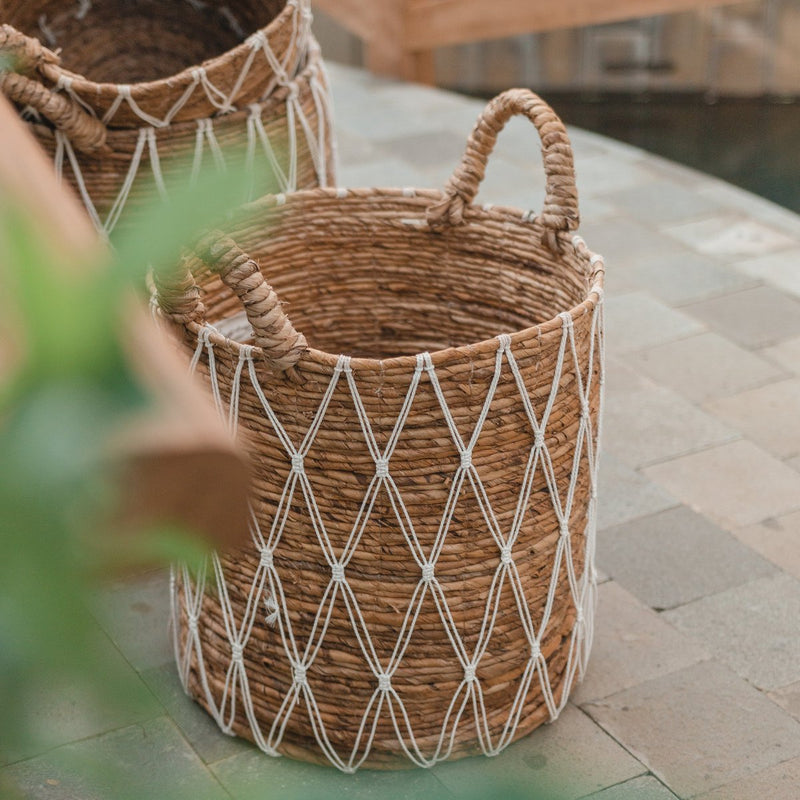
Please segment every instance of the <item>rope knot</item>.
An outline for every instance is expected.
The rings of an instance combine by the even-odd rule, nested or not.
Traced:
[[[473,683],[476,679],[476,670],[474,664],[468,664],[464,669],[464,680],[468,683]]]
[[[469,448],[460,452],[460,463],[461,469],[466,470],[472,468],[472,452]]]
[[[196,634],[198,631],[198,618],[194,616],[190,616],[188,620],[188,625],[189,629],[192,634]]]
[[[422,567],[422,579],[427,583],[432,582],[434,575],[434,565],[431,563],[425,563]]]
[[[243,663],[243,648],[241,644],[235,643],[231,647],[232,653],[232,659],[234,663],[239,664]]]
[[[339,582],[343,582],[345,578],[344,567],[341,563],[335,563],[332,567],[332,577],[334,581]]]
[[[296,453],[291,456],[291,462],[292,470],[295,474],[300,475],[304,475],[304,459],[303,455],[299,453]]]
[[[260,559],[260,565],[268,569],[272,568],[274,561],[273,552],[269,549],[265,547],[261,550]]]
[[[506,545],[501,548],[501,563],[504,565],[508,565],[512,563],[511,548],[509,545]]]
[[[391,677],[387,674],[383,673],[378,676],[378,687],[380,691],[384,692],[388,692],[391,687]]]
[[[534,435],[534,441],[535,447],[539,448],[543,447],[545,439],[544,435],[544,431],[540,430],[537,430]]]
[[[294,667],[293,674],[294,681],[297,685],[302,686],[306,685],[307,681],[307,677],[306,666],[298,664]]]
[[[380,458],[376,460],[376,476],[379,478],[387,478],[389,474],[388,465],[388,459],[384,458]]]
[[[559,524],[560,533],[561,537],[566,538],[569,536],[569,529],[567,520],[562,520]]]
[[[541,654],[540,646],[538,640],[534,640],[531,644],[531,660],[534,661],[538,659]]]

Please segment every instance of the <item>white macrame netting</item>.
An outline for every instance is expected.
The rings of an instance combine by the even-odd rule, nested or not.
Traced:
[[[327,143],[333,141],[332,110],[327,78],[318,45],[311,32],[312,17],[309,0],[287,0],[287,6],[291,8],[291,44],[279,58],[262,29],[245,40],[250,50],[237,79],[227,92],[215,86],[202,66],[191,69],[191,81],[184,92],[163,116],[156,117],[143,110],[134,99],[129,85],[118,84],[116,98],[102,117],[104,125],[113,126],[115,117],[124,105],[143,122],[124,179],[110,207],[101,215],[84,176],[83,159],[63,132],[55,131],[54,167],[60,180],[69,169],[75,186],[97,230],[106,237],[114,230],[127,204],[136,178],[148,171],[161,198],[168,194],[161,163],[158,132],[171,127],[176,115],[200,92],[216,110],[215,115],[196,120],[196,132],[190,170],[191,179],[195,181],[204,165],[211,163],[218,169],[226,169],[226,150],[217,139],[216,126],[230,124],[230,115],[241,111],[236,123],[242,128],[240,137],[224,137],[245,149],[246,175],[266,174],[274,176],[278,191],[291,192],[298,188],[298,158],[301,136],[312,161],[317,184],[326,187],[331,171]],[[286,151],[274,146],[264,124],[264,111],[270,97],[278,90],[286,90]],[[267,62],[271,76],[262,89],[262,100],[242,108],[236,106],[235,99],[251,70],[260,58]],[[95,110],[74,90],[72,77],[62,75],[53,90],[65,94],[92,116],[97,117]],[[300,100],[300,81],[307,81],[313,103],[314,119],[310,117]],[[37,112],[29,107],[23,111],[28,118],[39,119]],[[255,182],[243,199],[253,199]]]
[[[243,613],[238,616],[230,599],[223,562],[216,555],[195,575],[185,567],[174,568],[171,583],[175,656],[184,688],[190,691],[190,674],[198,675],[203,703],[224,732],[232,734],[237,713],[246,717],[253,740],[266,754],[277,756],[294,714],[307,714],[320,752],[337,768],[350,774],[370,757],[379,718],[391,719],[399,751],[419,767],[429,767],[450,756],[461,720],[470,717],[476,731],[476,748],[488,756],[496,755],[515,739],[529,693],[541,691],[550,719],[555,719],[567,702],[571,683],[583,676],[591,646],[596,593],[595,546],[599,428],[590,411],[592,392],[602,406],[603,373],[602,288],[593,287],[599,298],[592,314],[587,364],[580,359],[571,314],[563,313],[557,362],[544,410],[537,416],[508,335],[498,336],[494,371],[479,418],[469,438],[460,434],[439,382],[436,368],[427,352],[417,356],[403,404],[384,447],[378,444],[348,357],[340,356],[314,417],[301,441],[292,441],[259,383],[252,347],[240,345],[228,405],[222,401],[211,326],[201,327],[191,368],[205,360],[218,409],[234,432],[237,428],[240,387],[250,382],[291,466],[275,515],[266,523],[252,514],[252,541],[259,558]],[[375,467],[346,546],[337,553],[327,532],[303,462],[314,442],[335,391],[344,386],[349,393]],[[347,572],[365,532],[379,489],[387,492],[406,545],[419,570],[418,582],[396,631],[396,641],[389,660],[379,658]],[[430,381],[459,457],[434,546],[426,552],[415,533],[414,518],[392,473],[392,457],[422,381]],[[467,648],[452,615],[447,590],[437,579],[437,563],[464,485],[471,487],[500,558],[485,598],[482,622],[475,646]],[[438,744],[424,753],[393,677],[406,654],[422,605],[431,596],[441,621],[441,636],[447,638],[463,678],[440,722]],[[374,688],[352,748],[342,753],[335,747],[307,674],[326,644],[326,634],[335,603],[344,605],[365,671],[374,677]],[[516,510],[509,528],[501,528],[471,454],[485,425],[494,394],[503,380],[513,381],[534,438],[525,466]],[[282,537],[290,507],[302,497],[309,516],[330,577],[308,636],[301,640],[293,629],[283,582],[288,578],[276,565],[275,556],[286,546]],[[509,583],[527,642],[527,664],[498,736],[491,733],[479,668],[498,617],[501,593]],[[536,474],[544,476],[559,528],[544,612],[534,621],[513,554]],[[256,626],[278,641],[294,680],[266,726],[255,709],[244,654]],[[563,403],[562,372],[567,365],[577,377],[570,401],[581,410],[568,487],[559,489],[547,440],[549,417],[557,398]],[[562,592],[564,567],[575,615],[563,675],[563,688],[557,701],[541,643],[547,634],[557,590]],[[219,602],[230,658],[222,689],[213,690],[206,666],[206,644],[202,638],[203,596],[211,590]],[[585,530],[574,532],[570,527],[580,469],[588,470],[589,491]],[[584,535],[583,570],[579,575],[574,565],[572,536]],[[575,236],[575,250],[584,243]]]

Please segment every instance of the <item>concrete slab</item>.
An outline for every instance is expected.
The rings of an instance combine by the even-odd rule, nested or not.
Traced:
[[[648,291],[670,306],[676,307],[759,285],[760,281],[722,264],[716,259],[687,250],[664,253],[654,253],[648,258],[638,260],[630,265],[629,277],[634,288]]]
[[[726,668],[713,662],[702,662],[682,670],[665,675],[596,703],[588,703],[584,707],[617,741],[621,741],[644,762],[655,775],[680,797],[688,797],[723,786],[800,755],[800,724],[753,687]]]
[[[678,458],[646,468],[644,474],[678,499],[729,530],[757,523],[769,518],[800,509],[800,474],[749,442],[737,441]]]
[[[786,516],[766,519],[761,523],[731,531],[740,541],[760,554],[785,572],[800,580],[800,511]]]
[[[737,393],[784,377],[785,373],[781,368],[741,347],[716,333],[703,333],[698,335],[663,344],[627,355],[626,360],[629,366],[696,403],[702,403],[713,398],[724,398]]]
[[[676,627],[707,647],[720,662],[724,663],[756,687],[766,691],[777,689],[800,680],[800,582],[786,574],[759,579],[726,591],[704,598],[667,612],[663,616]]]
[[[666,228],[668,233],[697,252],[722,258],[757,256],[767,253],[789,248],[796,244],[795,240],[777,229],[763,223],[737,215],[722,215],[695,220]]]
[[[171,662],[173,655],[172,642],[168,631],[169,619],[169,577],[164,570],[126,581],[105,589],[98,596],[96,617],[112,640],[130,663],[139,671]]]
[[[800,455],[800,426],[797,422],[800,411],[800,378],[775,382],[730,396],[721,397],[706,405],[707,409],[770,453],[782,459]]]
[[[652,776],[643,776],[614,786],[592,795],[585,800],[677,800],[676,796],[662,783]]]
[[[164,716],[141,724],[127,727],[93,738],[63,746],[38,757],[3,769],[2,775],[20,788],[24,797],[33,800],[135,800],[150,798],[165,800],[228,800],[228,795],[181,736],[173,723]]]
[[[598,502],[598,529],[604,529],[675,506],[678,502],[666,492],[638,472],[628,467],[610,453],[603,453],[599,473]]]
[[[602,532],[598,537],[597,561],[608,574],[649,607],[659,610],[672,608],[715,593],[744,584],[756,578],[779,574],[776,567],[704,517],[681,505],[680,507],[635,520]]]
[[[743,780],[739,780],[708,793],[698,796],[697,800],[751,800],[755,798],[769,798],[769,800],[796,800],[800,783],[800,758],[795,758],[764,770],[757,774]]]
[[[771,287],[761,286],[685,306],[682,310],[694,316],[716,331],[748,349],[754,349],[776,344],[800,334],[800,301]]]
[[[606,346],[609,352],[617,356],[649,348],[672,340],[684,338],[703,331],[705,327],[695,319],[669,307],[645,292],[632,292],[624,295],[607,298],[605,306]]]
[[[569,705],[555,724],[544,726],[508,748],[503,754],[493,759],[477,758],[439,765],[432,771],[440,781],[458,797],[484,798],[489,797],[542,800],[573,800],[600,789],[639,775],[646,771],[642,765],[578,709]]]
[[[584,681],[573,692],[572,701],[579,705],[606,697],[670,672],[676,671],[710,657],[708,651],[678,631],[614,581],[609,581],[598,588],[598,606],[592,654]]]
[[[603,435],[605,449],[627,465],[634,468],[673,458],[705,448],[731,441],[739,436],[735,431],[670,390],[638,375],[619,361],[608,358],[609,367]],[[669,487],[662,481],[661,486],[671,493]]]

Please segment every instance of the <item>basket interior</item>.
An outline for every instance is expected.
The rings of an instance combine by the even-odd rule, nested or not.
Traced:
[[[525,222],[484,220],[439,235],[418,224],[422,216],[403,221],[409,202],[398,200],[394,207],[382,201],[381,214],[348,214],[345,200],[340,214],[328,216],[325,202],[314,205],[314,213],[285,216],[276,230],[268,223],[260,228],[247,224],[233,235],[240,247],[259,263],[264,275],[278,293],[294,326],[305,334],[311,348],[361,357],[386,358],[477,343],[503,333],[512,333],[546,321],[584,301],[589,293],[589,265],[568,246],[563,254],[554,254],[539,242],[542,229]],[[247,343],[252,334],[237,297],[214,276],[199,276],[208,320],[230,338]]]
[[[0,0],[1,19],[53,49],[61,48],[62,66],[97,82],[134,83],[162,78],[219,55],[234,47],[249,35],[270,23],[286,5],[286,0]]]

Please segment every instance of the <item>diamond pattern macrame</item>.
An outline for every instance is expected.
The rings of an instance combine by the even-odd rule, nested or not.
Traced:
[[[271,142],[262,120],[263,103],[249,104],[242,142],[246,142],[245,156],[247,174],[253,175],[256,158],[263,159],[266,167],[275,177],[280,191],[289,192],[297,188],[298,134],[304,137],[320,187],[327,185],[326,132],[332,131],[332,111],[322,67],[312,72],[309,83],[318,122],[316,128],[308,118],[298,97],[297,76],[289,71],[289,58],[297,48],[305,54],[318,47],[311,36],[311,13],[308,0],[288,0],[287,5],[295,10],[292,17],[292,42],[281,61],[272,49],[264,31],[258,31],[246,40],[250,52],[232,89],[227,93],[214,85],[202,65],[192,69],[192,82],[163,117],[155,117],[140,108],[132,96],[129,86],[119,84],[117,97],[102,118],[103,124],[111,124],[121,106],[126,105],[143,123],[123,182],[114,201],[102,220],[86,184],[80,160],[67,136],[56,129],[54,167],[60,179],[67,164],[73,173],[79,194],[97,230],[104,236],[109,235],[118,223],[144,161],[148,162],[155,187],[162,198],[167,196],[158,147],[157,131],[170,126],[174,118],[196,93],[201,91],[225,121],[225,115],[238,110],[233,101],[257,59],[264,58],[273,74],[262,95],[267,99],[279,86],[290,90],[286,102],[286,125],[288,137],[288,152],[279,156]],[[211,159],[218,169],[225,168],[225,155],[215,133],[215,118],[198,119],[190,176],[195,180],[206,160]],[[96,116],[94,109],[83,100],[72,87],[73,79],[62,75],[54,89],[66,94],[92,116]],[[303,64],[306,58],[298,58],[298,63]],[[245,199],[252,199],[251,191]]]
[[[264,752],[277,757],[288,724],[295,713],[308,713],[317,743],[331,764],[345,772],[353,772],[369,757],[379,718],[389,715],[401,750],[414,764],[425,768],[449,757],[461,719],[472,714],[481,752],[495,756],[514,739],[529,689],[538,680],[551,720],[557,716],[569,698],[566,690],[557,703],[540,645],[546,633],[561,573],[565,567],[576,618],[570,639],[564,685],[583,674],[591,645],[596,588],[594,561],[599,431],[594,429],[589,407],[593,380],[598,380],[601,399],[603,378],[602,301],[598,302],[593,312],[587,365],[581,366],[572,319],[568,313],[561,314],[561,340],[552,386],[543,411],[537,416],[507,335],[498,337],[494,373],[478,420],[468,439],[459,433],[429,354],[418,355],[398,417],[384,447],[378,445],[347,356],[340,357],[311,424],[299,444],[291,440],[259,384],[251,346],[241,346],[228,409],[223,408],[209,326],[200,330],[193,369],[205,353],[217,406],[232,428],[236,427],[239,388],[244,380],[251,382],[291,467],[278,505],[268,530],[252,515],[253,542],[261,556],[242,617],[234,613],[221,561],[215,555],[196,576],[183,566],[180,583],[173,572],[172,593],[176,657],[184,686],[188,688],[190,669],[197,669],[207,706],[221,728],[230,734],[239,705],[245,713],[255,742]],[[387,493],[406,546],[419,571],[418,581],[398,630],[391,657],[380,660],[348,578],[348,567],[370,522],[373,505],[380,490]],[[337,556],[317,507],[315,492],[304,465],[334,392],[343,383],[349,392],[375,468],[345,546]],[[392,458],[422,379],[427,379],[436,395],[458,455],[445,508],[432,548],[426,554],[415,532],[414,522],[392,473]],[[412,722],[392,682],[411,640],[422,605],[430,596],[463,676],[443,719],[435,752],[423,753],[415,738]],[[467,648],[451,613],[447,593],[437,579],[437,561],[445,543],[462,488],[468,485],[474,494],[486,526],[496,544],[499,561],[486,597],[482,623],[474,646]],[[307,675],[321,649],[326,646],[326,633],[335,602],[343,602],[365,666],[374,677],[374,687],[352,750],[340,753],[333,746]],[[501,529],[471,455],[501,380],[514,380],[534,438],[524,469],[517,506],[509,529]],[[280,571],[274,564],[291,504],[301,496],[331,576],[307,639],[300,642],[292,626]],[[502,589],[508,583],[527,638],[527,664],[500,734],[491,735],[479,669],[498,615]],[[543,473],[560,529],[543,615],[535,625],[513,554],[536,474]],[[269,729],[262,729],[254,709],[243,654],[255,626],[273,626],[294,677]],[[574,401],[581,409],[569,486],[560,490],[546,440],[549,418],[559,391],[562,371],[568,363],[576,376]],[[203,593],[213,584],[218,595],[231,656],[220,701],[216,700],[207,680],[203,644],[199,630]],[[570,544],[570,521],[581,464],[588,465],[590,489],[584,570],[577,575]],[[183,645],[177,630],[179,610],[189,622]]]

